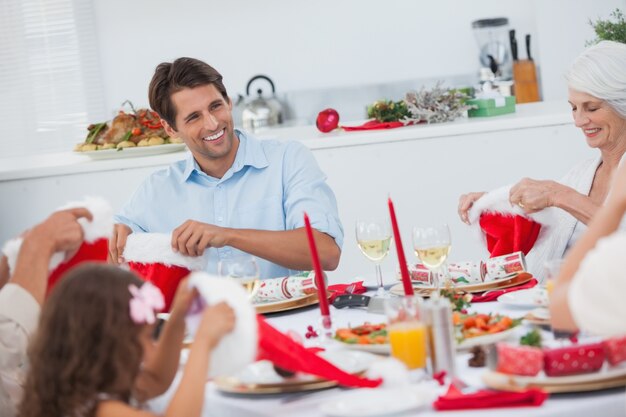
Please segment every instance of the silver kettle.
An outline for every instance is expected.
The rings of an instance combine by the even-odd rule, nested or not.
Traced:
[[[249,80],[246,87],[246,96],[250,98],[250,88],[253,82],[260,79],[267,81],[270,85],[272,90],[272,97],[266,100],[263,96],[263,91],[261,88],[257,89],[257,97],[248,101],[242,113],[242,123],[244,129],[254,131],[263,128],[277,125],[282,123],[283,119],[283,107],[279,101],[275,98],[275,89],[274,84],[270,78],[264,75],[256,75]]]

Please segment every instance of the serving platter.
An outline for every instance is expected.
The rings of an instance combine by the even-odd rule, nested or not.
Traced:
[[[518,326],[496,333],[464,339],[464,340],[456,344],[456,349],[461,351],[471,349],[472,347],[492,344],[501,341],[507,340],[516,335]],[[376,354],[389,355],[391,352],[390,344],[360,344],[346,343],[339,340],[335,340],[339,345],[347,349],[351,350],[367,352]]]
[[[534,278],[531,274],[523,272],[500,279],[487,282],[464,284],[459,284],[454,286],[455,289],[468,293],[476,293],[499,289],[503,289],[523,284],[528,282]],[[428,284],[420,285],[414,281],[413,284],[414,291],[419,295],[425,296],[429,296],[432,291],[434,291],[434,287]],[[395,295],[403,296],[404,294],[403,283],[398,283],[390,288],[390,292]]]
[[[78,155],[84,155],[94,160],[110,159],[134,157],[147,156],[168,153],[181,151],[185,149],[186,145],[183,143],[171,143],[167,144],[150,146],[134,147],[118,149],[111,149],[79,152],[75,151],[74,153]]]
[[[244,370],[233,376],[216,378],[214,382],[217,389],[223,392],[234,394],[252,395],[300,392],[323,389],[338,386],[337,382],[324,379],[311,375],[298,373],[292,377],[284,377],[276,373],[271,362],[267,361],[258,361],[248,366]],[[329,350],[318,353],[325,359],[346,372],[353,374],[363,373],[375,361],[380,359],[376,356],[368,353],[343,350]]]
[[[605,363],[602,369],[598,372],[575,375],[556,377],[547,377],[542,371],[539,375],[531,377],[527,376],[512,375],[491,371],[486,372],[482,377],[483,381],[488,387],[501,390],[512,391],[518,391],[530,388],[539,388],[550,393],[561,393],[593,391],[626,386],[626,364],[622,363],[621,365],[614,367],[610,367]]]

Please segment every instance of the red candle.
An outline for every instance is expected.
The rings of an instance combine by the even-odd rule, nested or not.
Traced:
[[[389,197],[388,202],[391,220],[398,260],[399,261],[401,274],[405,295],[410,296],[414,295],[414,291],[411,282],[403,247],[392,200]]]
[[[326,289],[326,285],[320,263],[314,239],[313,232],[308,215],[304,212],[304,218],[307,234],[314,269],[315,275],[315,279],[318,295],[320,309],[324,326],[329,328],[331,323],[330,318],[328,299]]]

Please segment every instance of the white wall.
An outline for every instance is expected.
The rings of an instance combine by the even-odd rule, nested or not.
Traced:
[[[261,1],[239,0],[224,1],[206,0],[95,0],[96,16],[107,108],[113,113],[126,98],[138,104],[147,104],[147,86],[156,64],[183,56],[192,56],[205,60],[222,72],[231,95],[244,92],[247,80],[257,73],[264,73],[273,78],[279,91],[284,91],[360,85],[476,73],[478,66],[478,50],[471,28],[471,21],[482,18],[506,16],[517,32],[521,52],[524,33],[532,33],[536,61],[541,67],[546,95],[549,99],[565,97],[564,87],[559,83],[562,74],[593,33],[587,23],[589,17],[606,16],[617,6],[624,8],[626,0],[542,0],[524,1],[502,0],[449,0],[427,1],[392,0],[325,0],[311,1],[269,0]]]

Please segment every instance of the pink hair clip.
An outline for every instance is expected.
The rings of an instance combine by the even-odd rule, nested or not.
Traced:
[[[146,281],[140,288],[133,284],[129,285],[129,290],[132,295],[129,305],[130,309],[130,316],[134,323],[139,324],[152,324],[156,321],[155,311],[159,311],[163,309],[165,305],[164,298],[160,290],[152,284]]]

